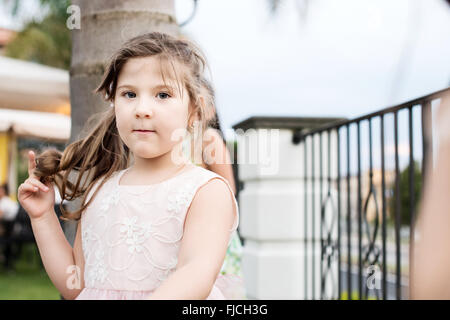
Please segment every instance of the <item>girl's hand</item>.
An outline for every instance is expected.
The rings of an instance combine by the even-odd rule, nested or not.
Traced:
[[[29,151],[28,154],[29,159],[28,168],[29,177],[18,187],[18,199],[23,208],[25,209],[31,219],[39,218],[53,209],[55,201],[55,194],[52,182],[46,184],[42,183],[34,174],[34,169],[36,168],[35,155],[33,151]]]

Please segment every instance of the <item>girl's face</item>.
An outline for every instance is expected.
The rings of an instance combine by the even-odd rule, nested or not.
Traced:
[[[147,57],[130,58],[123,66],[118,78],[116,93],[114,101],[117,126],[120,137],[133,153],[135,157],[144,158],[152,158],[160,156],[172,150],[175,145],[181,142],[179,132],[184,130],[188,127],[189,98],[185,88],[182,97],[174,76],[165,72],[163,81],[159,57],[151,56]]]

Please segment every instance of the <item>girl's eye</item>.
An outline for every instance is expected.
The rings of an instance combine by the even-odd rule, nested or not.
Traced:
[[[171,97],[168,93],[164,92],[161,92],[157,94],[157,98],[158,97],[161,99],[166,99],[170,97]]]
[[[125,92],[121,95],[126,96],[130,98],[135,98],[136,96],[136,94],[132,92],[128,91],[126,92]],[[130,94],[135,96],[127,96],[127,94]]]

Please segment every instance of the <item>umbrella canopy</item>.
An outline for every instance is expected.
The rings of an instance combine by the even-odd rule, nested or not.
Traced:
[[[55,113],[51,113],[31,111],[0,109],[0,132],[11,132],[20,137],[26,137],[41,138],[57,142],[65,142],[70,138],[71,120],[70,116]]]
[[[62,113],[68,115],[70,114],[69,82],[69,72],[61,69],[46,66],[35,63],[0,56],[0,108],[16,109]]]

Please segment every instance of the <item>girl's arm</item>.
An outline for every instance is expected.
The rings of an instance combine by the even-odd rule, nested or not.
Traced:
[[[30,151],[28,154],[29,159],[28,166],[29,177],[18,187],[18,199],[30,218],[31,224],[40,255],[48,275],[55,286],[65,299],[72,299],[76,297],[80,290],[70,288],[74,286],[70,282],[74,276],[70,273],[75,269],[75,262],[74,251],[68,242],[63,232],[57,216],[54,210],[55,197],[55,193],[52,182],[42,183],[34,173],[36,164],[34,152]],[[77,233],[76,248],[80,247],[81,234]],[[79,260],[79,253],[76,258]]]
[[[57,289],[65,299],[70,300],[76,298],[83,288],[80,278],[81,272],[84,265],[81,260],[82,254],[80,257],[81,245],[81,228],[78,226],[73,250],[64,234],[57,216],[53,209],[39,218],[31,219],[31,224],[36,242],[38,247],[43,264],[50,279]]]
[[[198,190],[188,211],[185,221],[184,233],[179,251],[177,268],[152,294],[148,299],[206,299],[209,295],[223,263],[225,257],[231,229],[236,214],[231,193],[225,183],[218,178],[214,178]]]

